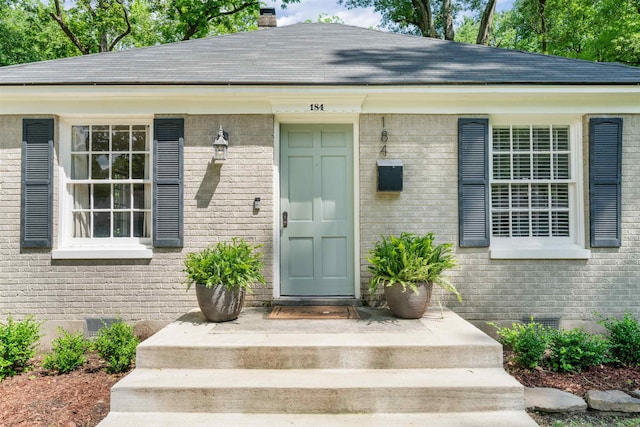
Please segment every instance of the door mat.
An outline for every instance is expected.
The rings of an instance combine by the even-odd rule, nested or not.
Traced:
[[[295,319],[360,319],[357,310],[352,306],[275,306],[272,310],[268,318],[271,319],[286,319],[290,320]]]

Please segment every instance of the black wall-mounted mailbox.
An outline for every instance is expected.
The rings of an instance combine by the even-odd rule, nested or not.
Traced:
[[[377,160],[377,174],[378,178],[377,189],[378,192],[401,192],[403,189],[403,162],[400,160],[391,160],[383,159],[381,160]]]

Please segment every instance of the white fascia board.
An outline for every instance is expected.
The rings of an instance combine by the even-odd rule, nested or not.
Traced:
[[[533,86],[529,85],[477,86],[444,86],[0,86],[0,114],[58,114],[65,115],[82,113],[98,115],[111,114],[225,114],[316,113],[308,110],[312,104],[324,105],[325,112],[342,113],[403,113],[448,114],[575,113],[583,114],[594,113],[640,113],[640,85],[590,86]]]

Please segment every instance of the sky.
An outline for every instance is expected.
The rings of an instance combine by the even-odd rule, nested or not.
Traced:
[[[337,0],[303,0],[299,3],[290,5],[285,9],[280,8],[281,0],[268,0],[265,2],[267,7],[276,7],[276,13],[278,26],[285,26],[294,24],[309,19],[314,22],[318,19],[319,15],[323,13],[329,16],[337,16],[341,18],[345,24],[369,28],[369,27],[376,28],[380,21],[380,15],[373,11],[373,9],[366,9],[360,8],[349,10],[342,6],[337,4]],[[510,8],[514,0],[497,0],[497,10],[499,11]]]

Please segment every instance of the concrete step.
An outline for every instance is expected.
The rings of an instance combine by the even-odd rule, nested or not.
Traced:
[[[125,426],[148,427],[180,427],[184,426],[197,427],[279,427],[283,426],[308,427],[328,426],[333,427],[352,427],[356,426],[379,427],[414,427],[418,426],[459,427],[534,427],[538,425],[523,411],[498,411],[492,412],[423,413],[399,414],[259,414],[182,413],[148,412],[112,412],[100,423],[98,427],[121,427]]]
[[[357,308],[362,316],[373,316],[359,321],[349,320],[290,321],[265,319],[264,311],[244,310],[239,321],[222,324],[207,323],[198,311],[187,314],[138,346],[136,366],[142,368],[241,369],[380,369],[485,368],[502,366],[502,347],[495,341],[451,312],[446,311],[443,319],[437,311],[429,319],[401,320],[370,315],[375,309]]]
[[[455,369],[279,369],[272,370],[244,369],[143,369],[137,368],[111,389],[111,408],[118,412],[199,412],[222,413],[394,413],[508,411],[524,410],[523,387],[501,368]]]

